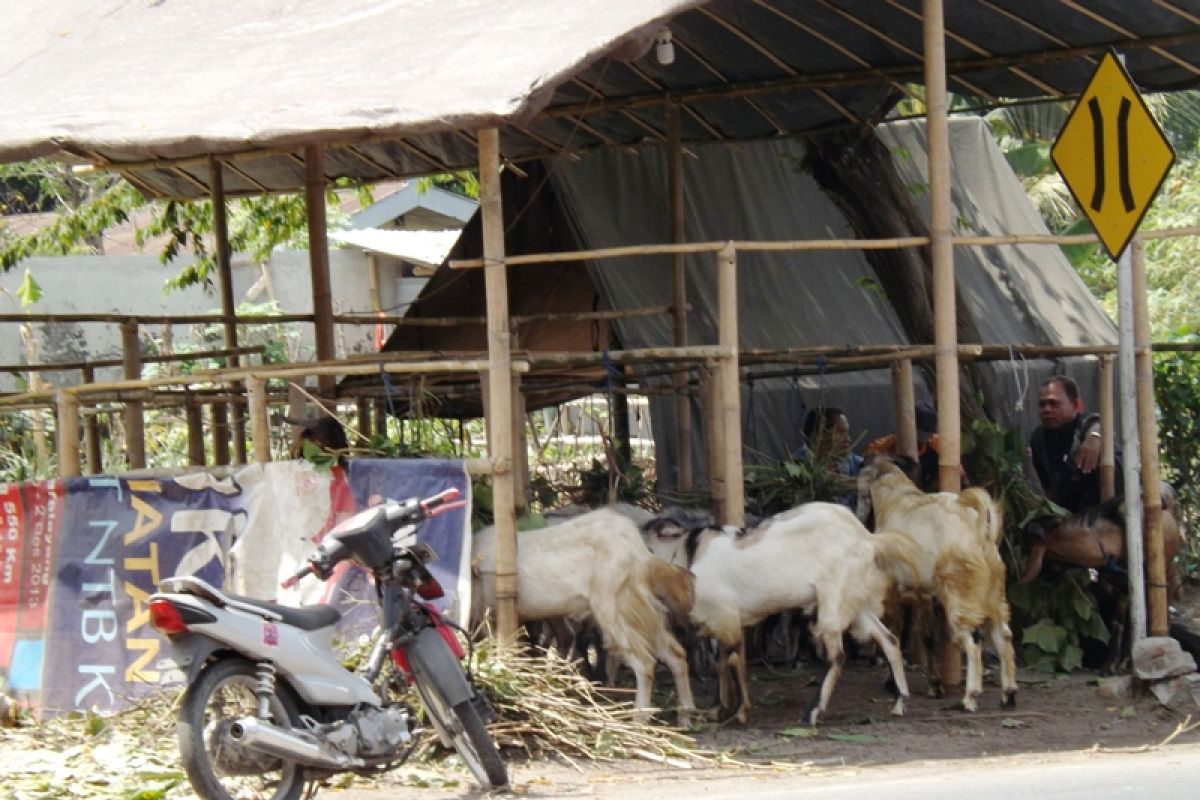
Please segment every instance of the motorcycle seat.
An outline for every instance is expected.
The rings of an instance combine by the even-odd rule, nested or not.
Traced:
[[[315,630],[335,624],[343,616],[335,606],[321,604],[299,607],[292,607],[248,597],[225,593],[228,599],[242,605],[263,609],[278,615],[283,623],[307,631]]]

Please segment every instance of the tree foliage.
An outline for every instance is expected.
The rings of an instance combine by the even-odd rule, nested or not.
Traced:
[[[167,290],[200,284],[211,288],[217,258],[212,246],[213,212],[211,201],[149,201],[134,187],[117,174],[69,168],[57,162],[44,159],[0,166],[0,215],[37,209],[57,212],[53,220],[30,235],[19,236],[0,221],[0,269],[7,271],[28,257],[103,254],[103,233],[132,219],[134,211],[148,209],[148,221],[136,228],[135,241],[139,247],[154,237],[167,237],[158,258],[166,265],[191,258],[167,284]],[[228,232],[231,251],[248,254],[256,262],[265,262],[276,247],[306,249],[308,240],[306,207],[303,194],[279,194],[237,199],[229,204]],[[328,187],[326,216],[330,227],[338,227],[346,217],[338,209],[339,195],[347,190],[356,192],[363,206],[373,201],[368,187],[341,180]]]

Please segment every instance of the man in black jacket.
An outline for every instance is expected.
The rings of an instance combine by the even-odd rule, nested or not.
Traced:
[[[1075,381],[1067,376],[1053,376],[1042,383],[1039,395],[1039,413],[1042,423],[1033,433],[1031,439],[1031,457],[1046,498],[1070,512],[1080,512],[1101,503],[1099,464],[1102,444],[1098,414],[1084,414],[1084,406]],[[1121,475],[1119,465],[1116,470],[1117,494],[1121,493]]]

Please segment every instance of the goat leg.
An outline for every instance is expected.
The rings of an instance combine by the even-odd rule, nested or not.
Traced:
[[[660,632],[656,654],[659,659],[667,664],[674,678],[678,702],[678,725],[683,728],[691,728],[691,714],[695,712],[695,706],[690,684],[686,653],[678,643],[665,629]]]
[[[718,706],[722,712],[731,710],[733,704],[730,672],[735,668],[732,662],[733,657],[728,646],[719,643],[717,657],[718,693]]]
[[[962,707],[967,711],[972,712],[976,711],[978,707],[978,697],[982,690],[982,649],[977,640],[975,631],[964,630],[960,632],[957,638],[966,657],[967,671]]]
[[[822,634],[821,639],[823,648],[827,662],[827,667],[820,687],[812,705],[806,713],[806,722],[811,727],[815,727],[820,717],[827,708],[829,700],[843,670],[845,659],[845,654],[842,642],[842,634],[838,632]]]
[[[654,672],[654,662],[647,663],[640,658],[632,654],[626,654],[625,660],[635,674],[635,721],[646,722],[650,718],[651,696]]]
[[[1015,656],[1012,641],[1012,633],[1008,624],[1002,620],[992,620],[989,626],[992,644],[1000,660],[1000,678],[1002,690],[1002,708],[1016,708],[1016,696],[1018,688],[1016,678]],[[1005,617],[1009,614],[1005,604],[1003,613]]]
[[[735,679],[738,685],[741,699],[741,703],[736,715],[738,722],[744,726],[748,720],[748,712],[751,706],[748,687],[748,673],[745,638],[738,640],[734,654],[729,658],[735,669]]]
[[[891,673],[891,682],[894,688],[896,700],[891,713],[895,716],[902,716],[905,711],[905,704],[909,694],[904,665],[903,656],[899,646],[899,641],[883,624],[878,618],[871,616],[866,621],[865,626],[871,637],[878,645],[882,651],[890,667]]]

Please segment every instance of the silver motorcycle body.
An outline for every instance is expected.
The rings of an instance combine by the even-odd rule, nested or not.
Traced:
[[[391,501],[358,513],[329,532],[305,565],[284,586],[310,574],[327,580],[338,563],[351,559],[373,572],[381,623],[365,667],[357,673],[344,668],[333,647],[334,629],[341,613],[327,605],[293,608],[224,592],[194,576],[167,578],[147,602],[153,626],[166,636],[173,659],[186,673],[188,686],[180,708],[179,740],[182,759],[191,785],[204,800],[297,800],[310,782],[340,771],[371,772],[401,764],[415,744],[416,714],[409,706],[385,699],[414,686],[433,728],[446,746],[454,748],[486,790],[507,785],[507,771],[484,723],[490,710],[463,673],[461,644],[434,607],[421,599],[441,596],[441,588],[424,565],[437,557],[430,548],[416,541],[416,529],[424,519],[454,506],[455,489],[425,500]],[[383,679],[389,660],[392,674]]]
[[[212,622],[189,623],[190,636],[168,641],[175,663],[186,670],[190,684],[210,653],[225,646],[256,661],[268,660],[274,662],[277,675],[284,677],[302,700],[313,705],[350,706],[357,704],[380,706],[381,699],[365,679],[343,667],[333,648],[335,618],[328,624],[310,631],[286,623],[279,607],[269,603],[227,595],[198,578],[187,576],[167,579],[161,582],[156,598],[169,598],[177,607],[194,609],[198,616],[210,616]]]

